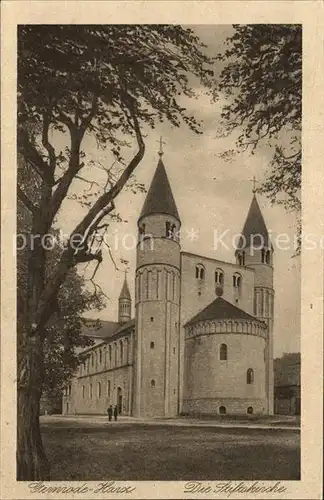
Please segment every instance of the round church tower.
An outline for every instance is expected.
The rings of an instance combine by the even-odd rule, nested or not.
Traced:
[[[158,164],[138,221],[139,237],[137,248],[137,258],[135,288],[136,331],[135,336],[135,359],[134,412],[135,416],[177,416],[179,405],[179,328],[180,288],[180,250],[179,233],[181,222],[163,162],[161,152]]]
[[[189,414],[261,414],[265,412],[266,403],[264,350],[266,343],[267,326],[262,322],[222,298],[221,292],[217,291],[218,297],[208,306],[189,321],[185,326],[185,384],[183,412]]]

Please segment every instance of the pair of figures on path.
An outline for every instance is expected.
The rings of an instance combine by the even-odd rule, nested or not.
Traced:
[[[110,405],[107,410],[108,416],[108,420],[111,421],[112,419],[113,414],[114,416],[114,420],[117,421],[118,411],[118,409],[117,404],[113,409],[112,405]]]

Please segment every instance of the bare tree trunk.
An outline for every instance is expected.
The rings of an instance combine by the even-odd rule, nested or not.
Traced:
[[[40,331],[34,321],[38,301],[44,286],[45,252],[39,241],[35,248],[31,250],[29,254],[27,288],[22,297],[22,308],[18,310],[17,327],[17,451],[17,480],[49,480],[50,467],[43,446],[40,429],[39,414],[44,372],[44,358],[43,354],[44,330]]]
[[[39,413],[43,371],[42,368],[42,344],[39,337],[30,337],[23,350],[22,348],[18,354],[18,385],[17,408],[17,480],[49,480],[50,467],[43,446],[40,430]]]

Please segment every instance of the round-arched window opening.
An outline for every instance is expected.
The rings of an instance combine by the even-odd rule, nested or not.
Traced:
[[[220,406],[219,409],[219,414],[226,414],[226,407],[224,406]]]
[[[253,414],[253,407],[251,406],[250,405],[247,409],[247,413],[249,414]]]
[[[154,342],[152,341],[150,344],[150,348],[153,349],[155,346]]]
[[[153,378],[151,381],[151,387],[155,387],[155,381]]]

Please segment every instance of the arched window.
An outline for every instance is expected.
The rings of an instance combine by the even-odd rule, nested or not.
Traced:
[[[216,269],[215,274],[215,283],[219,284],[223,284],[224,282],[224,274],[222,270],[220,269]]]
[[[204,280],[205,278],[205,269],[203,265],[199,264],[197,266],[196,264],[195,273],[196,279]]]
[[[82,385],[82,396],[83,400],[85,396],[85,387],[86,386]]]
[[[109,363],[111,366],[112,358],[112,347],[113,346],[109,345]]]
[[[145,224],[141,224],[139,227],[139,231],[140,235],[144,235],[145,233]]]
[[[220,350],[220,360],[225,361],[223,360],[227,360],[227,345],[223,343],[222,345],[221,343]]]
[[[130,341],[128,337],[126,340],[126,364],[130,363],[129,362],[129,358],[130,346]]]
[[[249,368],[247,371],[246,376],[246,380],[247,384],[253,384],[254,380],[254,372],[252,368]]]
[[[107,396],[110,397],[111,393],[111,382],[109,379],[107,382]]]
[[[263,249],[262,247],[261,252],[261,260],[262,264],[265,264],[266,262],[266,258],[267,252],[264,247]]]
[[[233,287],[239,289],[240,289],[241,285],[241,275],[238,273],[234,273],[233,278]]]
[[[166,221],[165,226],[165,237],[168,238],[170,237],[171,229],[171,223],[168,221]]]
[[[155,387],[155,381],[153,378],[151,381],[151,387]]]
[[[101,396],[101,384],[99,381],[97,384],[97,390],[98,398],[102,397]]]
[[[89,389],[89,396],[91,400],[92,398],[92,385],[90,382]]]
[[[124,341],[120,340],[120,361],[122,366],[124,359],[123,361],[124,356],[123,347],[123,342]]]
[[[219,409],[219,414],[226,414],[226,407],[224,406],[220,406]]]
[[[150,347],[152,350],[155,346],[154,341],[151,341],[150,346]]]
[[[245,253],[244,251],[238,254],[238,265],[241,266],[245,266]]]
[[[165,226],[165,237],[171,239],[175,239],[176,234],[176,225],[171,223],[170,221],[166,221]]]
[[[101,364],[102,360],[102,351],[103,350],[99,349],[99,364]]]
[[[270,265],[271,263],[271,255],[270,250],[267,250],[266,253],[265,258],[266,264]]]
[[[71,384],[69,384],[68,389],[68,393],[70,397],[71,394]]]
[[[251,406],[250,405],[247,409],[247,413],[249,414],[253,414],[253,407]]]

